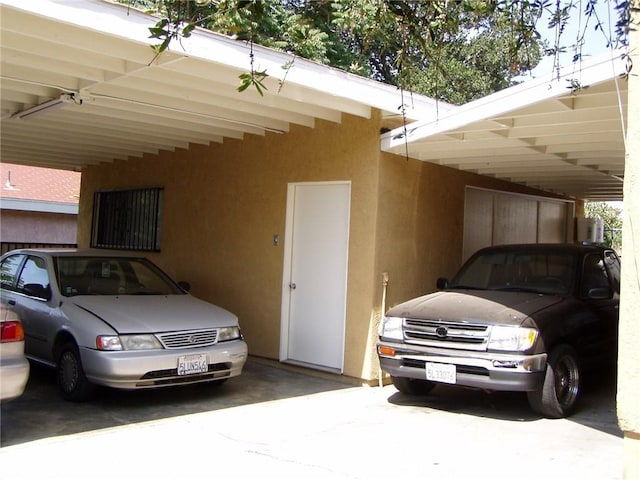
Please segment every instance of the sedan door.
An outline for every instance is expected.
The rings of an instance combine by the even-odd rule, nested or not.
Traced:
[[[50,363],[54,363],[53,354],[53,341],[59,325],[58,317],[60,313],[56,305],[51,300],[52,293],[51,281],[45,258],[29,255],[24,263],[19,275],[14,298],[16,311],[22,319],[25,332],[25,355]]]

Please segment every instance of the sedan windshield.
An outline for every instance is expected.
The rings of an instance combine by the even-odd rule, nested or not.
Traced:
[[[541,253],[529,254],[525,252],[510,252],[495,252],[480,254],[472,258],[462,269],[452,281],[450,288],[459,288],[512,291],[525,291],[552,294],[567,294],[573,283],[573,274],[576,260],[574,255],[567,253]]]
[[[56,268],[61,295],[69,297],[79,295],[157,295],[180,294],[185,293],[160,270],[149,261],[141,258],[109,257],[70,257],[61,256],[56,259]]]

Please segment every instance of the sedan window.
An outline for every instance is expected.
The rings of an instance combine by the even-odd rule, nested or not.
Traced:
[[[18,270],[24,258],[24,255],[11,255],[4,259],[0,268],[0,280],[2,288],[13,290],[15,285],[18,272]]]
[[[180,294],[184,293],[162,272],[144,259],[117,257],[77,257],[58,257],[57,262],[57,269],[61,293],[67,297],[79,295],[157,295]]]
[[[26,261],[22,270],[18,282],[18,291],[37,298],[46,299],[50,299],[50,283],[45,261],[37,257],[29,256]]]

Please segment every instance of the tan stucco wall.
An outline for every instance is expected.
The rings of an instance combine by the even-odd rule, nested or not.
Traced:
[[[624,433],[625,470],[624,478],[629,480],[640,478],[640,409],[638,401],[640,393],[640,324],[637,311],[640,304],[639,268],[640,258],[640,187],[640,77],[635,73],[635,69],[640,63],[640,55],[638,51],[640,44],[640,34],[637,29],[630,32],[630,53],[634,66],[634,71],[629,77],[628,92],[628,115],[626,161],[625,159],[622,273],[620,315],[617,408],[619,424]],[[636,9],[633,13],[635,25],[640,24],[640,11]],[[640,1],[636,0],[634,6],[640,9]]]
[[[89,247],[93,191],[101,189],[164,186],[162,253],[148,255],[175,279],[190,281],[194,295],[227,308],[239,316],[252,355],[279,358],[284,246],[273,246],[274,234],[284,239],[287,186],[290,182],[350,180],[352,187],[344,374],[372,382],[378,378],[379,371],[375,348],[377,325],[382,314],[383,273],[389,274],[386,307],[434,290],[437,276],[452,276],[460,265],[462,256],[465,186],[469,186],[531,194],[541,193],[494,179],[379,152],[380,118],[377,114],[370,120],[346,116],[340,125],[319,120],[315,128],[293,127],[289,133],[281,135],[248,136],[244,139],[208,146],[193,146],[187,151],[168,152],[88,168],[83,170],[77,243]]]
[[[273,245],[274,233],[284,239],[287,185],[291,182],[351,180],[352,186],[347,318],[344,373],[359,379],[362,375],[362,353],[367,341],[368,322],[373,294],[373,233],[375,229],[379,143],[379,117],[370,121],[346,116],[341,124],[319,121],[314,129],[293,126],[287,135],[268,134],[264,137],[248,135],[245,139],[207,146],[193,146],[189,151],[163,152],[159,155],[87,168],[83,173],[81,193],[78,241],[81,246],[89,246],[93,192],[98,189],[162,186],[164,190],[162,253],[149,256],[176,279],[190,281],[194,295],[225,307],[238,315],[252,354],[277,359],[279,355],[283,242],[277,247]]]

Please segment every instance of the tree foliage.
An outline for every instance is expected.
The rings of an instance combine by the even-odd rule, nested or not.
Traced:
[[[146,9],[162,18],[151,30],[151,36],[159,41],[155,49],[160,53],[174,41],[190,34],[197,25],[255,44],[263,45],[377,80],[457,104],[479,98],[509,86],[521,75],[536,66],[543,54],[557,57],[571,47],[575,62],[581,58],[585,33],[592,28],[605,32],[606,19],[597,18],[596,3],[606,1],[614,2],[618,15],[615,34],[608,35],[607,40],[611,47],[626,43],[626,32],[629,22],[629,1],[618,0],[280,0],[118,0],[128,5]],[[261,93],[266,72],[252,70],[241,76],[239,91],[254,85]],[[578,37],[567,46],[563,36],[570,18],[576,15],[583,19]],[[543,16],[551,19],[545,27],[554,32],[554,42],[550,46],[541,40],[540,30]]]
[[[585,218],[599,218],[603,220],[604,228],[604,244],[615,249],[620,250],[621,246],[622,228],[622,210],[606,202],[587,202],[585,205]]]

